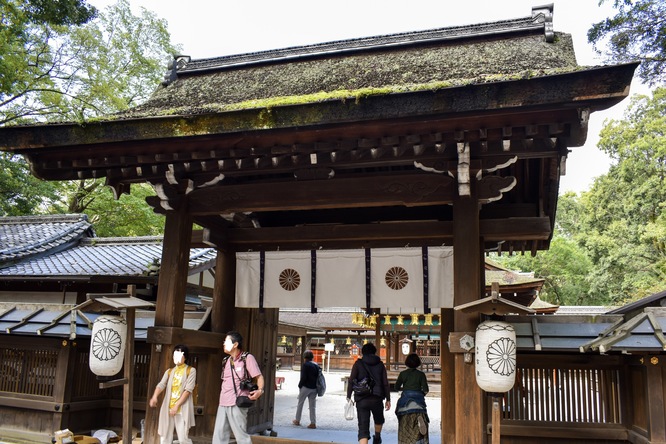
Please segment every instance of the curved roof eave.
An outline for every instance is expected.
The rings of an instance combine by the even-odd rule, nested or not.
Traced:
[[[278,104],[255,104],[254,108],[231,110],[192,110],[188,113],[80,123],[46,124],[0,128],[0,149],[28,155],[47,149],[72,149],[121,143],[132,153],[138,143],[159,139],[184,139],[190,137],[208,137],[256,132],[271,132],[298,127],[300,132],[308,128],[395,119],[403,120],[436,116],[444,118],[462,115],[485,114],[520,109],[526,110],[553,107],[585,107],[595,111],[611,107],[628,96],[630,83],[638,63],[590,68],[561,74],[441,88],[404,92],[379,91],[356,97],[333,98],[322,101]]]

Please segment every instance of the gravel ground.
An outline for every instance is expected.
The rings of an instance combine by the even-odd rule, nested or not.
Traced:
[[[276,376],[283,376],[285,380],[281,390],[276,391],[275,402],[274,425],[273,431],[277,432],[278,437],[298,439],[306,441],[314,441],[336,443],[357,443],[357,420],[349,421],[344,418],[344,407],[346,403],[346,394],[344,390],[344,383],[341,378],[349,373],[332,371],[325,374],[327,383],[327,390],[325,395],[317,399],[316,409],[317,413],[317,429],[308,429],[309,419],[309,412],[307,399],[304,406],[301,421],[302,426],[292,426],[297,404],[299,372],[291,370],[278,370]],[[430,420],[430,444],[441,444],[441,401],[439,397],[430,397],[426,398]],[[397,437],[398,422],[394,412],[396,402],[399,396],[398,392],[391,392],[392,405],[391,410],[385,413],[386,422],[382,432],[383,444],[398,444]]]

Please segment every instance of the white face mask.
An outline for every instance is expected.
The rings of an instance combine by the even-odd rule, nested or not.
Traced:
[[[173,352],[173,360],[175,365],[178,365],[182,363],[184,355],[185,354],[181,351],[176,350],[176,351]]]
[[[225,352],[230,353],[233,348],[234,343],[230,340],[232,339],[226,338],[223,344],[224,350]]]

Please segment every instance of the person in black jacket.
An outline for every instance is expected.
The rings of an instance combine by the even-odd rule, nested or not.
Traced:
[[[316,385],[319,372],[319,367],[316,363],[312,362],[314,356],[312,351],[306,350],[303,355],[304,362],[301,367],[300,378],[298,385],[299,389],[298,401],[296,413],[296,418],[292,421],[294,425],[299,426],[305,399],[307,398],[309,402],[310,423],[307,428],[316,429],[316,406],[317,390]]]
[[[353,394],[356,405],[358,421],[358,444],[368,444],[370,437],[370,414],[374,418],[375,431],[372,444],[382,444],[381,431],[385,420],[383,410],[389,411],[391,406],[389,384],[385,365],[376,354],[377,349],[373,343],[367,343],[361,348],[362,358],[357,360],[352,367],[347,390],[347,401],[351,399],[354,383],[368,377],[374,382],[371,393],[365,395]],[[384,398],[386,401],[384,406]]]

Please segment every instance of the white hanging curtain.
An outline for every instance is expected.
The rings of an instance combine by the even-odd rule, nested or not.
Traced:
[[[316,252],[316,303],[317,307],[359,307],[364,306],[365,294],[365,250],[321,250]]]
[[[378,308],[385,312],[406,311],[424,313],[426,309],[453,308],[453,247],[430,247],[424,250],[420,248],[402,248],[359,250],[333,250],[237,253],[236,306],[242,307],[289,308],[366,307]],[[314,286],[312,269],[313,263],[315,267]],[[371,288],[368,294],[366,286],[369,282]]]
[[[311,256],[310,251],[289,251],[285,252],[265,252],[263,283],[263,305],[261,299],[260,285],[261,281],[261,253],[237,253],[236,305],[240,307],[259,307],[274,308],[278,307],[305,308],[311,307]]]
[[[411,312],[423,312],[424,301],[423,296],[424,287],[423,282],[423,269],[422,250],[415,248],[393,248],[389,249],[373,249],[371,256],[371,300],[370,307],[376,307],[387,313],[396,313],[407,310]],[[363,303],[360,307],[366,307]]]
[[[436,309],[443,308],[453,308],[454,300],[453,258],[453,247],[430,247],[428,250],[428,279],[430,308]]]

